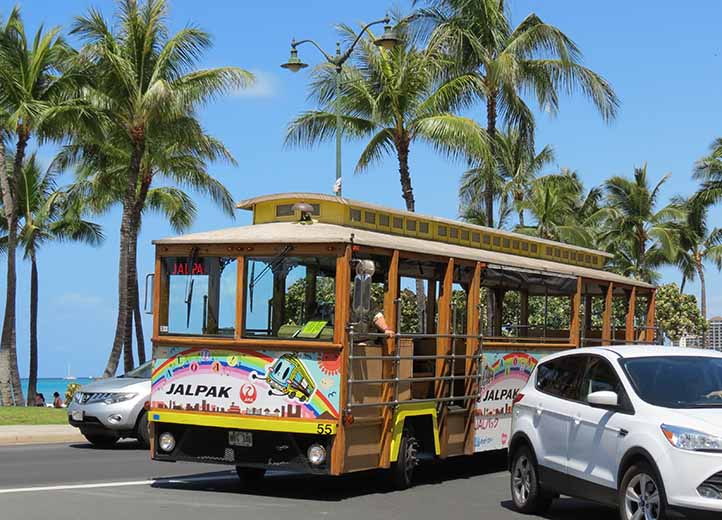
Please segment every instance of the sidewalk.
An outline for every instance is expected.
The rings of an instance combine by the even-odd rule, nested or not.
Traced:
[[[76,442],[85,440],[77,428],[67,425],[18,425],[16,426],[0,426],[0,446],[8,445],[53,443]]]

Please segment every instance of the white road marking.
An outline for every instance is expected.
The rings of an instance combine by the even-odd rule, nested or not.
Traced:
[[[154,484],[190,484],[199,482],[225,480],[238,477],[230,476],[226,476],[177,478],[160,478],[147,480],[110,482],[79,484],[28,487],[20,488],[0,489],[0,494],[5,494],[48,491],[57,491],[117,487],[146,486]]]

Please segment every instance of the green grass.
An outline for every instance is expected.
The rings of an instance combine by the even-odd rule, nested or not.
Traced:
[[[59,409],[43,407],[0,407],[0,426],[21,425],[35,425],[64,424],[68,424],[67,411],[64,409]]]

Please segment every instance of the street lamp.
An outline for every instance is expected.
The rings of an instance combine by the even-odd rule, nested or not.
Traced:
[[[305,43],[310,43],[320,51],[328,63],[334,66],[336,71],[335,96],[336,128],[336,179],[333,190],[336,195],[340,197],[342,193],[341,180],[341,144],[342,128],[340,98],[341,74],[343,66],[350,57],[355,47],[365,32],[372,26],[384,24],[384,32],[381,37],[375,39],[374,44],[387,50],[394,48],[400,41],[393,28],[390,24],[390,18],[386,18],[372,22],[363,27],[355,39],[345,52],[341,53],[340,44],[337,44],[335,56],[328,55],[314,40],[307,39],[299,41],[291,40],[291,51],[289,60],[280,66],[295,73],[307,67],[306,63],[302,62],[298,56],[297,47]]]

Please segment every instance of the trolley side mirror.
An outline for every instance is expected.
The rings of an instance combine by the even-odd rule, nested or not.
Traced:
[[[145,279],[144,302],[144,312],[147,314],[153,314],[154,287],[154,282],[155,274],[151,273],[146,275]]]
[[[354,281],[352,311],[354,317],[354,321],[358,321],[363,316],[369,313],[371,306],[371,295],[372,279],[371,275],[363,273],[365,274],[356,274]]]

